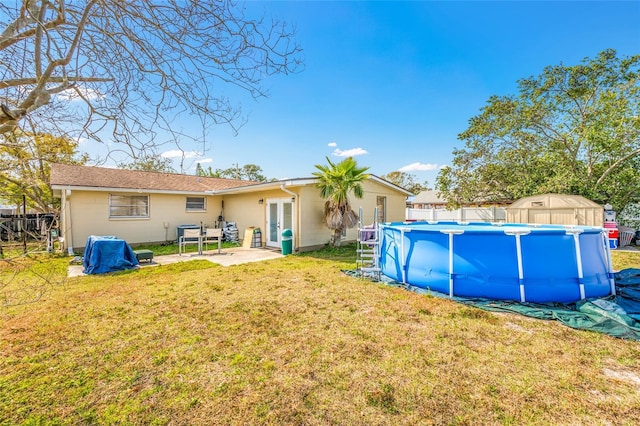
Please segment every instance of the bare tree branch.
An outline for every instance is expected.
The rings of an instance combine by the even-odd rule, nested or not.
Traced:
[[[246,16],[245,10],[233,1],[205,0],[198,1],[112,0],[19,0],[11,4],[0,3],[0,104],[5,106],[0,113],[0,133],[12,132],[28,115],[45,126],[57,126],[59,131],[100,141],[107,137],[117,145],[114,149],[136,154],[169,143],[177,145],[187,138],[196,139],[205,146],[206,130],[212,125],[229,123],[235,131],[243,122],[239,107],[232,99],[243,92],[255,98],[267,95],[262,82],[266,76],[295,72],[301,69],[301,49],[293,41],[294,33],[285,23]],[[204,134],[193,136],[176,127],[176,116],[197,116],[203,124]],[[73,100],[60,95],[74,94]]]

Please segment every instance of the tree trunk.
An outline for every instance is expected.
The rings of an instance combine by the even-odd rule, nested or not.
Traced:
[[[335,229],[334,232],[333,239],[332,243],[333,247],[340,247],[341,245],[341,239],[342,229]]]

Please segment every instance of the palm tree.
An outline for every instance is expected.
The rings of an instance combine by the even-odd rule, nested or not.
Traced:
[[[335,231],[332,240],[332,246],[339,246],[343,229],[355,227],[358,220],[357,215],[352,209],[348,197],[351,191],[356,198],[362,198],[364,193],[361,182],[370,177],[365,172],[370,168],[366,167],[359,168],[352,156],[334,165],[327,156],[328,165],[314,165],[319,170],[311,174],[319,179],[315,186],[320,190],[321,197],[326,200],[324,210],[323,220],[329,228]]]

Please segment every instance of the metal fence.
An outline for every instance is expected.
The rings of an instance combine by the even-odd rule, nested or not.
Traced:
[[[4,214],[0,215],[0,244],[6,245],[22,245],[26,252],[27,243],[36,243],[44,250],[51,251],[53,247],[53,242],[59,237],[59,224],[58,215],[54,213],[46,213],[44,214],[37,214],[15,215]]]

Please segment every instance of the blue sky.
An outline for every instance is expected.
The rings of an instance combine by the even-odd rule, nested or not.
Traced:
[[[326,2],[285,1],[281,2],[252,2],[245,4],[249,13],[266,13],[296,26],[298,42],[304,50],[305,68],[302,73],[266,79],[265,85],[271,96],[255,101],[245,96],[237,98],[248,120],[236,136],[225,126],[216,127],[208,136],[208,151],[192,159],[190,174],[199,160],[204,167],[223,168],[251,163],[260,165],[268,178],[307,177],[314,171],[314,164],[325,163],[325,156],[339,162],[342,155],[354,154],[359,164],[370,167],[370,172],[379,175],[396,170],[404,170],[433,185],[439,167],[451,163],[453,148],[463,146],[456,136],[465,130],[469,119],[478,113],[491,95],[516,94],[517,79],[540,74],[545,66],[562,63],[572,65],[607,48],[615,48],[622,57],[640,53],[640,2]]]

